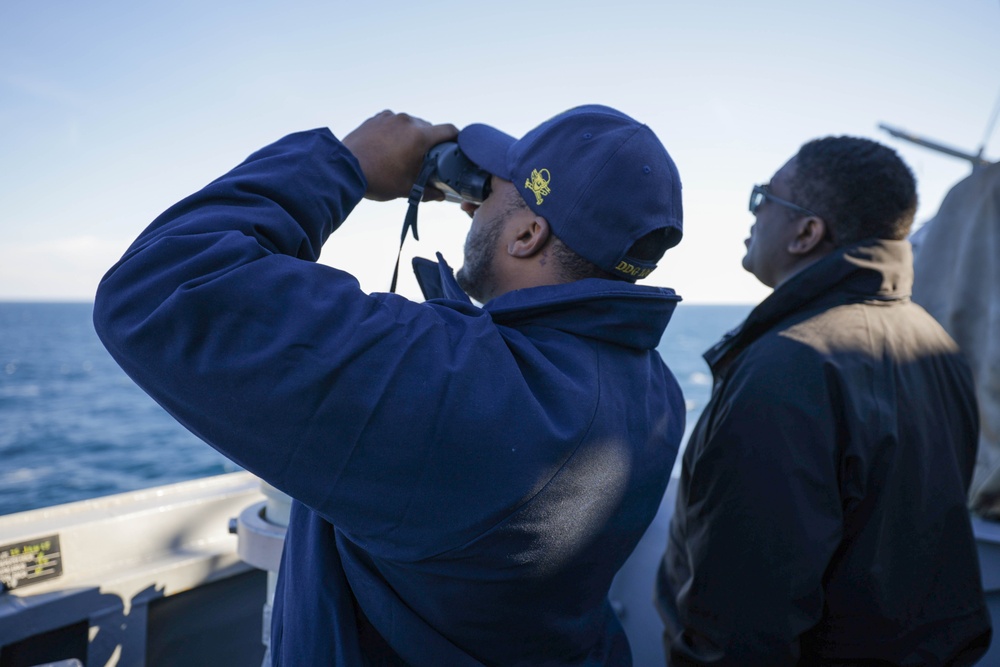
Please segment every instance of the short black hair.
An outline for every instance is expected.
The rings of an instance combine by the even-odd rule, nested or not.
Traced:
[[[842,136],[817,139],[803,145],[796,156],[796,171],[790,185],[796,202],[820,215],[829,226],[836,246],[842,247],[870,238],[900,240],[906,237],[913,222],[917,204],[916,183],[912,172],[894,150],[875,141],[857,137]]]
[[[550,251],[558,267],[559,273],[562,279],[569,282],[590,278],[597,278],[613,280],[621,280],[631,283],[636,283],[636,277],[625,277],[610,273],[580,255],[563,242],[555,233],[551,232],[553,242],[550,247]],[[648,233],[636,241],[627,253],[627,256],[638,260],[658,262],[671,245],[671,228],[661,228]],[[522,208],[530,208],[521,196],[512,197],[509,212]]]
[[[597,278],[619,280],[635,284],[636,278],[617,275],[604,270],[575,252],[553,233],[554,242],[551,247],[552,254],[559,267],[562,278],[567,281],[573,281],[588,278]],[[649,233],[639,239],[628,251],[627,256],[639,260],[655,262],[660,260],[667,250],[669,245],[670,234],[668,228],[662,228]]]
[[[569,282],[590,278],[613,279],[617,278],[581,256],[570,248],[553,233],[550,251],[558,267],[559,274],[564,281]]]

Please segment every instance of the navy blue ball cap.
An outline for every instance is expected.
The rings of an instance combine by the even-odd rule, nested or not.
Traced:
[[[530,208],[547,219],[554,233],[573,251],[613,275],[629,279],[645,278],[656,266],[655,260],[632,258],[628,252],[641,237],[662,229],[667,249],[680,242],[682,235],[681,183],[676,166],[655,134],[646,126],[612,108],[599,105],[587,105],[568,110],[542,123],[519,140],[488,125],[474,124],[462,129],[457,140],[464,153],[481,168],[514,184]]]

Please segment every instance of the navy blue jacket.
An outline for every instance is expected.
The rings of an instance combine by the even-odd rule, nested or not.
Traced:
[[[684,406],[679,386],[655,350],[678,299],[671,290],[596,279],[510,292],[479,308],[463,297],[416,303],[394,294],[365,294],[351,275],[316,263],[321,247],[365,193],[366,183],[354,156],[325,129],[295,134],[257,152],[236,169],[166,211],[144,232],[101,282],[95,305],[95,327],[107,347],[129,375],[182,424],[221,452],[295,499],[275,599],[272,647],[274,664],[553,665],[629,664],[628,642],[607,601],[608,585],[656,513],[683,432]],[[461,294],[445,268],[446,293]]]
[[[659,579],[659,599],[670,663],[675,666],[888,665],[970,665],[987,650],[991,634],[966,499],[976,455],[978,419],[971,375],[954,342],[924,310],[909,300],[913,258],[907,241],[869,241],[833,253],[784,282],[732,333],[705,354],[715,379],[713,394],[687,444],[669,540]]]

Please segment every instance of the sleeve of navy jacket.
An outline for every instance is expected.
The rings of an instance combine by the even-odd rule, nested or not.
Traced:
[[[234,170],[167,210],[145,230],[100,283],[94,313],[97,333],[124,370],[180,423],[241,466],[295,498],[275,601],[272,649],[274,664],[363,664],[367,660],[423,665],[538,664],[581,665],[630,664],[627,640],[606,599],[608,586],[656,513],[685,425],[681,390],[655,350],[678,298],[671,290],[598,280],[520,290],[479,308],[460,301],[413,302],[394,294],[365,294],[351,275],[317,263],[321,247],[362,197],[367,185],[356,159],[327,129],[292,134],[251,156]]]

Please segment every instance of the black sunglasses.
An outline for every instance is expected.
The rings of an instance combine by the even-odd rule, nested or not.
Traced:
[[[797,211],[809,216],[822,217],[810,210],[775,196],[768,191],[766,185],[754,185],[749,202],[749,210],[752,214],[756,215],[758,209],[763,204],[765,200],[769,200]]]

